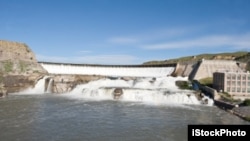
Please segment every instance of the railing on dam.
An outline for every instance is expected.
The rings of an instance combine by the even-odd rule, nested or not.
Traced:
[[[177,64],[172,64],[152,65],[107,65],[87,64],[81,64],[63,63],[43,62],[39,62],[44,69],[48,71],[48,73],[55,74],[73,74],[90,75],[94,75],[115,76],[122,76],[143,77],[153,77],[166,76],[170,75],[174,72],[176,65]]]

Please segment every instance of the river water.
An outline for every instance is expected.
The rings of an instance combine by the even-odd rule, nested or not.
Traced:
[[[41,79],[33,89],[29,89],[16,94],[11,94],[4,98],[0,99],[0,140],[7,141],[187,141],[187,128],[189,124],[249,124],[249,123],[237,117],[214,106],[211,99],[208,99],[208,104],[203,104],[193,95],[192,91],[182,90],[178,89],[175,85],[175,80],[183,80],[183,78],[176,78],[168,77],[166,78],[158,78],[154,79],[148,78],[142,78],[134,80],[108,79],[99,80],[78,86],[69,93],[61,94],[52,94],[44,91],[44,79]],[[114,101],[112,94],[117,87],[123,89],[123,95]]]
[[[64,96],[52,94],[46,94],[42,95],[12,95],[0,100],[0,140],[7,141],[119,141],[187,141],[187,124],[250,124],[235,116],[213,106],[176,104],[177,105],[153,105],[137,102],[109,101],[93,101],[78,99],[71,99]]]

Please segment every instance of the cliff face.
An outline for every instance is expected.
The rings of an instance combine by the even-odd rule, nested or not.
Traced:
[[[50,92],[59,94],[62,93],[66,93],[72,91],[77,85],[84,84],[88,83],[88,82],[97,80],[102,78],[106,78],[104,76],[92,75],[68,75],[54,74],[50,74],[46,80],[45,81],[45,91],[50,91]]]
[[[27,45],[23,43],[14,42],[10,41],[6,41],[0,40],[0,84],[3,84],[8,93],[16,92],[31,86],[42,76],[47,73],[40,65],[37,61],[35,55]]]
[[[34,73],[46,73],[46,72],[37,62],[35,55],[27,45],[23,43],[13,42],[0,40],[0,72],[4,73],[5,74],[19,74],[26,75]]]

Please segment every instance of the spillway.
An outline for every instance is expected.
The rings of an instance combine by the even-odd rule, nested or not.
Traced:
[[[53,74],[69,74],[90,75],[95,75],[114,76],[121,77],[121,76],[142,77],[157,77],[168,76],[172,74],[174,72],[175,68],[175,64],[157,65],[149,65],[151,66],[143,65],[94,65],[74,64],[57,63],[39,62],[44,69],[48,71],[48,73]]]
[[[204,101],[209,101],[205,105],[213,106],[213,100],[207,97],[199,101],[193,92],[194,91],[186,90],[182,90],[178,88],[174,83],[178,80],[187,80],[187,78],[177,77],[178,78],[171,77],[158,77],[152,81],[152,78],[138,78],[134,80],[130,80],[128,81],[120,79],[113,80],[106,78],[101,79],[84,84],[79,85],[74,89],[70,92],[64,95],[70,98],[90,100],[113,100],[126,101],[139,102],[157,105],[168,104],[166,105],[179,104],[185,104],[198,105],[203,104]],[[116,89],[120,89],[121,93],[118,97],[114,98],[114,93]]]

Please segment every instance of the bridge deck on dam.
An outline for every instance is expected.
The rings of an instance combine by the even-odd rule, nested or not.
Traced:
[[[177,64],[173,64],[153,65],[106,65],[86,64],[81,64],[61,63],[43,62],[39,62],[44,69],[48,71],[48,73],[55,74],[73,74],[90,75],[94,75],[115,76],[122,76],[143,77],[153,77],[166,76],[170,75],[174,72],[176,65]]]

